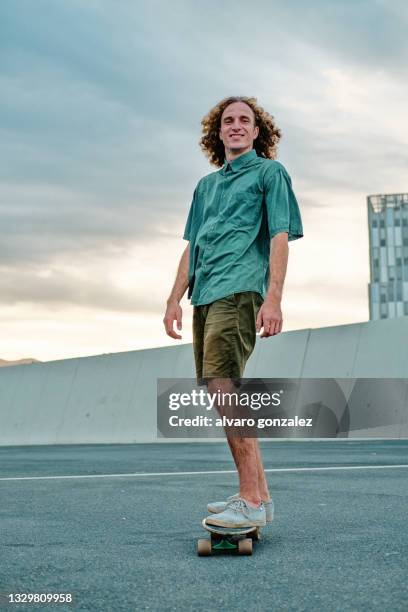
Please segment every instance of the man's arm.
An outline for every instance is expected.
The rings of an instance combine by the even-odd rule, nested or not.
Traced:
[[[260,309],[257,317],[256,328],[258,333],[263,326],[263,332],[260,337],[268,337],[280,333],[282,329],[283,322],[281,308],[281,304],[284,282],[286,274],[289,250],[288,245],[288,234],[284,231],[271,238],[269,267],[270,271],[269,280],[269,285],[264,302]]]
[[[177,321],[177,328],[180,332],[182,328],[182,310],[179,303],[188,287],[189,281],[188,275],[189,269],[189,257],[190,243],[189,243],[184,251],[180,260],[176,277],[174,284],[167,302],[167,306],[165,315],[163,321],[167,335],[175,339],[181,339],[182,336],[176,333],[173,328],[174,321]]]

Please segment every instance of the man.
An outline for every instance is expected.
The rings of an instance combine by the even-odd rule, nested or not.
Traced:
[[[176,339],[182,338],[174,329],[175,321],[179,332],[182,328],[182,313],[180,302],[186,290],[193,306],[193,343],[198,384],[207,384],[209,393],[230,393],[236,390],[248,359],[254,348],[257,333],[263,328],[261,337],[266,338],[280,333],[282,329],[281,300],[288,259],[288,242],[304,236],[297,200],[292,190],[291,180],[284,166],[273,159],[281,133],[271,116],[258,106],[255,98],[229,97],[217,104],[202,121],[203,133],[200,145],[212,164],[220,170],[203,177],[196,186],[183,237],[189,242],[181,258],[174,286],[168,299],[164,322],[167,335]],[[210,503],[207,508],[212,514],[206,519],[208,523],[229,527],[261,526],[273,519],[273,508],[264,471],[257,438],[229,435],[227,430],[227,439],[239,476],[240,491],[223,502]]]

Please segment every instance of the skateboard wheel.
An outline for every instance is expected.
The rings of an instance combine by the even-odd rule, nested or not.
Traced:
[[[207,539],[199,539],[197,543],[197,552],[199,556],[210,556],[212,551],[211,540]]]
[[[239,555],[252,555],[253,546],[251,538],[247,538],[240,540],[238,543],[238,551]]]

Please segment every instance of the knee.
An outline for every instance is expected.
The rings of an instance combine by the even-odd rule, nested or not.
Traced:
[[[231,393],[237,390],[232,379],[230,378],[213,378],[208,381],[207,389],[209,393],[213,394],[218,393]]]
[[[208,392],[211,394],[215,394],[215,407],[220,416],[232,416],[232,414],[236,405],[235,394],[237,390],[233,383],[232,379],[226,378],[214,378],[208,381]]]

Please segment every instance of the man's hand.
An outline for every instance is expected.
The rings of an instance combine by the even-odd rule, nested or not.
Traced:
[[[165,315],[163,321],[165,328],[166,334],[175,339],[181,339],[181,335],[177,334],[173,328],[175,320],[177,323],[177,328],[180,332],[182,328],[182,310],[179,303],[181,300],[189,284],[188,267],[189,269],[189,242],[181,257],[175,282],[167,302],[167,306]]]
[[[257,333],[263,326],[263,332],[260,337],[269,337],[277,334],[281,332],[283,322],[282,318],[281,303],[283,288],[287,265],[288,257],[288,233],[283,231],[278,233],[271,239],[270,250],[269,268],[270,272],[269,287],[264,302],[259,311],[256,322]]]
[[[256,321],[256,329],[258,333],[263,326],[263,331],[260,337],[267,337],[275,335],[281,332],[283,323],[281,307],[280,306],[280,301],[270,299],[266,298],[258,313]]]
[[[174,325],[174,321],[177,321],[177,328],[180,332],[182,329],[182,309],[180,305],[177,301],[168,301],[166,311],[163,321],[167,335],[175,339],[180,339],[183,337],[176,333],[173,328]]]

